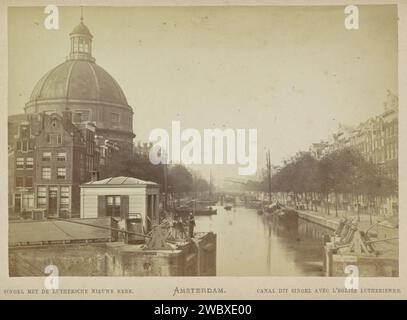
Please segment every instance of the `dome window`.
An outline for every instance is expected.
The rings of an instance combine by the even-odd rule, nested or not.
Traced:
[[[117,113],[110,113],[110,121],[114,124],[118,124],[120,121],[120,115]]]

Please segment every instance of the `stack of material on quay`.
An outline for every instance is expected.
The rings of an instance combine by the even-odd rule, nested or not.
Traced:
[[[388,220],[380,222],[363,231],[360,230],[357,224],[353,221],[347,220],[343,220],[339,225],[334,235],[325,245],[325,254],[324,265],[327,276],[346,276],[345,269],[346,265],[354,265],[358,267],[359,276],[384,277],[396,277],[399,273],[399,254],[398,225]]]

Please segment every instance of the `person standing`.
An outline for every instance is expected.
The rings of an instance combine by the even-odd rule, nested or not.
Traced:
[[[194,217],[192,213],[190,213],[189,218],[189,237],[192,238],[194,237],[194,228],[196,224],[195,221]]]

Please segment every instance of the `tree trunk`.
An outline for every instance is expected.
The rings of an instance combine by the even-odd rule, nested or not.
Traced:
[[[360,210],[359,199],[359,195],[356,195],[357,205],[357,221],[360,222]]]
[[[305,195],[306,207],[307,212],[309,209],[309,202],[308,193],[306,191]]]
[[[329,201],[329,192],[327,192],[326,196],[326,200],[327,214],[329,215],[330,214]]]
[[[338,197],[336,191],[335,194],[335,216],[338,217]]]

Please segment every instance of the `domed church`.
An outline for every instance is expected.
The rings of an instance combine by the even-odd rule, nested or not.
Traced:
[[[39,80],[25,106],[25,110],[27,114],[44,112],[48,114],[55,113],[61,114],[66,111],[72,111],[72,121],[77,124],[91,122],[96,126],[96,135],[103,139],[107,139],[118,144],[122,152],[131,152],[133,144],[134,135],[132,126],[133,114],[132,108],[128,105],[127,100],[121,88],[115,79],[106,71],[95,63],[95,59],[92,54],[92,35],[82,19],[70,34],[70,53],[66,61],[52,69]]]

